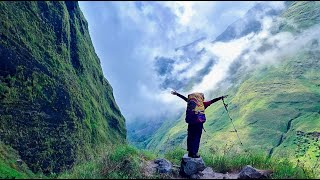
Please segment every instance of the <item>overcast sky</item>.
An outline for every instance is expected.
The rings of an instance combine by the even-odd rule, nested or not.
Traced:
[[[159,83],[153,68],[153,61],[156,56],[169,56],[173,52],[175,48],[185,45],[204,36],[210,40],[214,40],[216,36],[225,30],[227,26],[245,14],[256,2],[249,1],[223,2],[214,1],[212,2],[194,2],[190,1],[184,2],[167,2],[163,1],[159,2],[135,2],[121,1],[115,2],[99,1],[95,2],[89,1],[80,1],[79,3],[82,11],[89,24],[90,35],[94,45],[95,50],[101,61],[102,68],[105,76],[113,87],[115,99],[127,121],[131,121],[138,118],[150,118],[165,113],[168,108],[162,95],[165,93],[169,95],[170,91],[163,92],[159,90]],[[180,99],[176,99],[178,108],[184,103]]]

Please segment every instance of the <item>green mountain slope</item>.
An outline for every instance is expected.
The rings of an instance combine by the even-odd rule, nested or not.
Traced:
[[[225,94],[231,95],[226,100],[230,114],[234,121],[235,126],[244,145],[241,146],[236,134],[223,106],[222,102],[218,102],[210,106],[206,111],[207,121],[204,125],[206,132],[203,132],[201,143],[201,149],[218,151],[232,145],[235,150],[239,151],[247,149],[262,150],[268,155],[278,157],[289,157],[293,160],[299,159],[303,161],[307,161],[309,165],[313,165],[319,161],[320,151],[320,110],[320,49],[317,36],[315,39],[310,41],[306,47],[286,58],[277,60],[278,64],[259,68],[249,74],[238,74],[235,80],[242,83],[233,86],[223,93],[218,91],[214,92],[212,97],[206,97],[208,99]],[[289,31],[298,34],[303,30],[312,26],[320,23],[320,2],[292,2],[290,6],[281,16],[297,25],[292,28],[292,24],[283,24],[279,26],[279,31]],[[175,146],[186,146],[186,141],[187,125],[184,120],[185,114],[179,120],[168,128],[168,123],[164,124],[165,128],[161,128],[152,136],[158,141],[150,141],[147,147],[159,151],[165,151],[171,149]]]
[[[41,171],[45,173],[58,172],[71,167],[77,160],[90,158],[101,145],[125,142],[126,136],[125,121],[114,99],[112,88],[103,75],[99,59],[96,54],[89,35],[87,23],[79,7],[77,2],[61,2],[0,2],[0,126],[0,137],[1,141],[0,148],[5,146],[12,147],[33,172]],[[12,167],[1,157],[1,170],[4,170],[2,164]]]

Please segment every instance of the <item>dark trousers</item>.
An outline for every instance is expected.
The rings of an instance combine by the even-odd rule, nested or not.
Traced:
[[[202,132],[203,127],[203,123],[199,123],[195,124],[188,124],[188,128],[187,145],[187,149],[190,155],[191,154],[196,154],[198,152],[199,148],[200,140]]]

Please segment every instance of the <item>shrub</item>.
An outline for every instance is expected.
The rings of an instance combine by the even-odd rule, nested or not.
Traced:
[[[181,159],[186,152],[183,148],[179,147],[175,147],[175,148],[166,152],[164,156],[165,156],[166,160],[167,159],[174,164],[175,164],[179,165],[181,161]]]

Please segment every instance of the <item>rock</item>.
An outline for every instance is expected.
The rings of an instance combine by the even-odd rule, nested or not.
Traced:
[[[23,162],[21,159],[17,159],[16,161],[19,166],[22,166]]]
[[[183,176],[190,176],[204,170],[206,168],[203,160],[200,156],[200,158],[194,158],[188,157],[188,154],[185,154],[182,159],[181,161],[180,174]]]
[[[215,174],[212,169],[211,167],[209,167],[205,168],[202,172],[203,176],[202,174],[201,179],[211,179],[215,178]],[[222,177],[221,178],[222,180]]]
[[[156,168],[158,173],[171,173],[173,169],[172,169],[173,167],[171,163],[172,162],[167,161],[169,160],[163,159],[157,159],[153,162],[159,165]]]
[[[148,178],[153,176],[157,171],[158,164],[157,164],[153,161],[147,161],[144,163],[143,170],[143,175]]]
[[[180,167],[178,166],[173,165],[172,171],[171,175],[172,173],[172,176],[177,177],[179,177]]]
[[[249,165],[246,166],[241,170],[239,174],[238,179],[264,179],[269,177],[272,172],[271,170],[260,170],[256,169]]]
[[[214,170],[210,167],[208,167],[200,173],[203,174],[200,177],[200,179],[237,179],[238,177],[238,173],[228,173],[228,172],[225,174],[212,171]]]
[[[200,179],[200,176],[202,176],[198,173],[194,174],[193,173],[190,177],[190,179]]]

